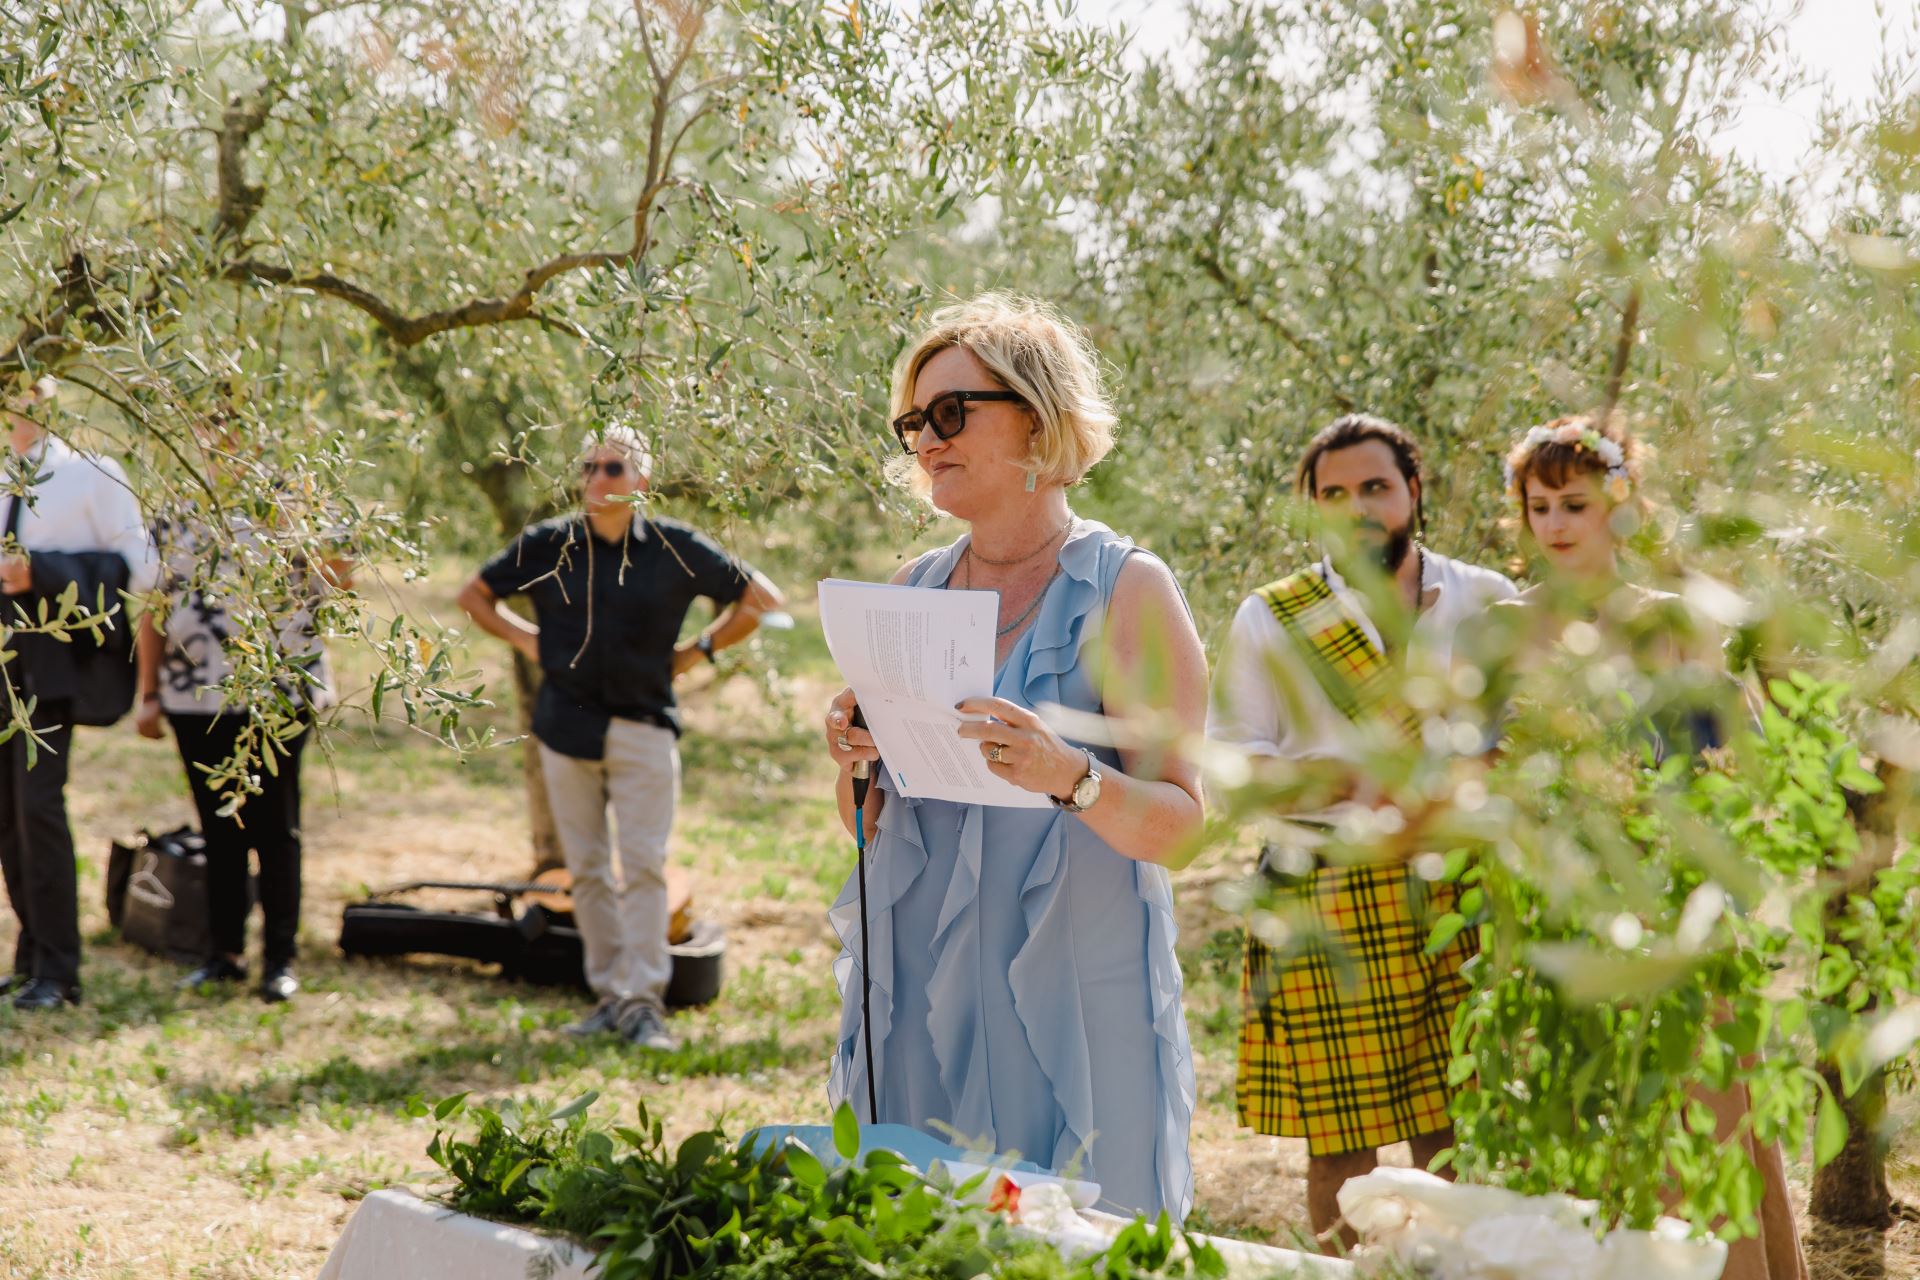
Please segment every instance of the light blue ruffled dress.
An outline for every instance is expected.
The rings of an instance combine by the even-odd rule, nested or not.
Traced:
[[[1101,1184],[1104,1209],[1185,1218],[1194,1191],[1188,1141],[1196,1090],[1184,1009],[1168,870],[1121,856],[1072,814],[902,798],[883,767],[875,784],[887,793],[867,863],[873,976],[871,997],[878,1118],[1024,1159]],[[1089,712],[1102,710],[1086,661],[1132,543],[1097,522],[1079,521],[1059,554],[1060,568],[1033,623],[996,675],[996,695],[1029,708],[1051,703]],[[856,879],[850,877],[829,913],[844,950],[834,966],[844,1011],[828,1088],[832,1101],[850,1100],[863,1120],[867,1109],[859,966],[861,921]],[[944,587],[969,539],[965,537],[915,566],[909,585]],[[1119,768],[1116,752],[1094,748],[1108,768]]]

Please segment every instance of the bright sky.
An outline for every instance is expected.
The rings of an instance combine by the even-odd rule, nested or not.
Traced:
[[[1792,0],[1755,0],[1784,15],[1798,9],[1787,25],[1787,51],[1843,104],[1864,102],[1872,92],[1875,75],[1891,60],[1909,89],[1920,87],[1920,0],[1807,0],[1797,7]],[[1775,179],[1804,174],[1804,159],[1813,140],[1821,93],[1816,89],[1785,98],[1758,88],[1742,106],[1739,119],[1721,136],[1724,144]],[[1135,32],[1135,41],[1141,53],[1163,53],[1180,47],[1187,27],[1183,5],[1173,0],[1080,0],[1082,17],[1088,22],[1123,25]]]

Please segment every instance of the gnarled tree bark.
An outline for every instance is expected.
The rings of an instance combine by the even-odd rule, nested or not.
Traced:
[[[1847,1140],[1837,1157],[1814,1173],[1809,1193],[1809,1214],[1813,1219],[1839,1226],[1885,1230],[1895,1224],[1897,1206],[1885,1175],[1887,1145],[1882,1132],[1888,1104],[1884,1072],[1874,1072],[1851,1097],[1844,1092],[1840,1068],[1832,1061],[1820,1061],[1816,1068],[1841,1106],[1847,1122]],[[1826,913],[1831,920],[1846,912],[1849,893],[1864,890],[1874,875],[1889,864],[1895,839],[1895,806],[1888,801],[1896,789],[1890,784],[1884,792],[1871,796],[1848,792],[1849,815],[1860,836],[1861,856],[1827,900]],[[1884,762],[1879,770],[1885,780],[1893,770]],[[1870,1004],[1859,1016],[1870,1016],[1874,1006]]]

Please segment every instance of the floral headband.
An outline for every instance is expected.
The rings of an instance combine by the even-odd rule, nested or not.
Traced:
[[[1527,431],[1517,452],[1523,457],[1528,457],[1541,446],[1547,444],[1567,445],[1587,451],[1599,459],[1606,467],[1605,493],[1615,502],[1624,502],[1631,493],[1631,481],[1622,447],[1617,441],[1607,438],[1591,426],[1576,421],[1557,426],[1534,426]],[[1517,498],[1519,494],[1518,479],[1511,460],[1505,465],[1504,481],[1507,494]]]

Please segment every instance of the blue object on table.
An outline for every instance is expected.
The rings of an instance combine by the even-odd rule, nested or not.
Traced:
[[[1025,1160],[1012,1160],[986,1152],[969,1152],[912,1127],[898,1124],[860,1125],[860,1155],[876,1149],[894,1151],[922,1173],[929,1172],[933,1164],[958,1162],[1039,1174],[1051,1172]],[[758,1154],[780,1146],[790,1136],[831,1167],[843,1161],[835,1147],[832,1127],[823,1125],[773,1126],[755,1128],[744,1135],[741,1144]]]

